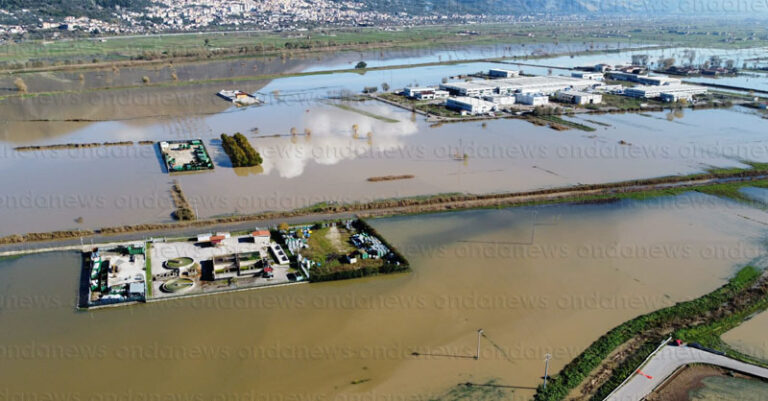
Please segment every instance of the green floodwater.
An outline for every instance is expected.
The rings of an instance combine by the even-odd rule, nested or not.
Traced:
[[[703,387],[689,391],[689,400],[704,400],[711,401],[718,400],[751,401],[768,400],[768,383],[762,381],[740,378],[717,376],[712,376],[702,380]]]

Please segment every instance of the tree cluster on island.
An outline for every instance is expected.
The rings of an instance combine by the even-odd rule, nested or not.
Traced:
[[[224,134],[221,135],[222,145],[225,152],[229,157],[232,163],[233,167],[244,167],[259,166],[264,161],[260,155],[251,145],[245,136],[240,133],[236,133],[232,136]]]

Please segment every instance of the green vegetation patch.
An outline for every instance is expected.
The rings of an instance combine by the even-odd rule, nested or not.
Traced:
[[[145,248],[145,271],[146,293],[146,297],[148,298],[152,296],[153,287],[152,285],[153,279],[152,281],[151,262],[151,250],[152,244],[148,242]]]
[[[263,160],[261,156],[251,145],[245,136],[240,133],[236,133],[234,136],[229,136],[225,134],[221,134],[222,145],[224,150],[231,160],[233,167],[245,167],[258,166],[262,164]]]

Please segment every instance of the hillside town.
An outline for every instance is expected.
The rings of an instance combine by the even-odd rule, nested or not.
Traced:
[[[142,9],[126,9],[116,6],[113,10],[103,9],[112,13],[110,18],[97,19],[86,16],[46,17],[35,17],[33,23],[21,23],[29,20],[26,15],[32,12],[27,9],[12,11],[0,8],[0,36],[19,35],[38,33],[50,38],[57,38],[67,32],[95,34],[141,34],[163,32],[191,32],[224,27],[230,29],[253,29],[279,31],[300,31],[311,27],[326,26],[348,27],[353,26],[409,26],[448,23],[473,23],[491,21],[509,21],[526,20],[526,16],[494,16],[447,12],[443,14],[415,15],[402,11],[384,12],[369,9],[364,2],[323,0],[314,1],[302,0],[295,1],[277,0],[258,1],[250,0],[241,1],[223,0],[159,0]]]

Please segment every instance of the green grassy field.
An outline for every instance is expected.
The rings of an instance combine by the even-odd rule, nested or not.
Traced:
[[[357,50],[392,47],[403,48],[428,47],[443,44],[505,44],[512,45],[573,43],[589,49],[596,49],[606,45],[625,45],[652,44],[700,47],[737,48],[765,46],[768,42],[765,38],[766,28],[755,26],[726,26],[730,36],[715,36],[708,33],[724,30],[724,24],[714,21],[702,21],[694,27],[688,27],[686,33],[675,33],[676,24],[648,25],[647,21],[627,21],[619,28],[607,30],[599,24],[559,23],[556,30],[547,24],[524,23],[508,24],[450,25],[403,28],[386,31],[374,28],[325,29],[299,33],[245,32],[220,32],[161,35],[74,39],[50,41],[28,40],[18,43],[10,42],[0,45],[0,68],[37,68],[49,66],[83,65],[132,60],[148,60],[190,57],[201,59],[226,56],[233,57],[267,55],[283,52],[305,52],[335,50]],[[754,34],[757,40],[745,40]],[[471,35],[464,34],[469,30],[473,31]]]

